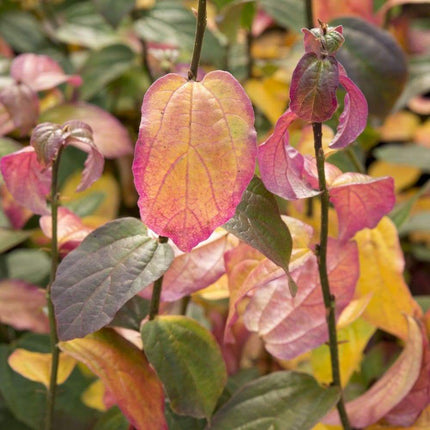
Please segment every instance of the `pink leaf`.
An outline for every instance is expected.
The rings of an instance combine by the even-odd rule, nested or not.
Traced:
[[[35,149],[38,161],[43,167],[50,166],[56,157],[60,147],[65,144],[65,140],[62,126],[52,123],[45,122],[40,124],[39,124],[33,129],[30,141],[31,146]]]
[[[24,84],[13,84],[3,88],[0,92],[0,104],[10,117],[8,118],[3,118],[5,113],[2,114],[1,128],[3,133],[11,131],[6,124],[10,121],[13,122],[14,127],[18,129],[21,135],[25,135],[36,123],[39,115],[39,104],[37,94],[28,86]]]
[[[327,56],[320,59],[315,53],[307,53],[301,58],[294,71],[292,77],[290,89],[290,109],[300,118],[312,122],[323,122],[331,118],[337,107],[336,90],[339,84],[339,73],[337,60],[332,56]]]
[[[334,180],[329,188],[330,200],[333,204],[338,215],[339,231],[339,240],[346,241],[353,237],[355,233],[365,228],[374,228],[385,214],[391,211],[395,203],[394,182],[391,177],[374,178],[358,173],[346,173],[339,176]]]
[[[58,245],[63,254],[72,250],[78,246],[82,241],[93,229],[90,228],[84,225],[79,217],[66,208],[60,207],[58,210],[58,225],[57,229],[58,235]],[[52,238],[52,219],[50,215],[44,215],[39,219],[40,226],[43,232],[48,238]]]
[[[423,350],[423,342],[420,328],[417,322],[413,318],[408,316],[409,328],[408,338],[404,349],[396,361],[383,376],[380,380],[373,385],[367,392],[354,400],[346,404],[346,409],[350,422],[353,427],[362,428],[366,427],[376,422],[383,417],[404,398],[414,385],[420,373]],[[339,425],[339,419],[336,411],[333,411],[324,418],[323,423],[331,425]]]
[[[20,280],[4,280],[0,282],[0,321],[4,324],[8,324],[19,330],[30,330],[37,333],[49,333],[49,322],[47,317],[43,310],[46,305],[46,299],[45,292],[37,287]]]
[[[344,148],[356,139],[362,132],[365,128],[367,123],[368,109],[367,101],[361,91],[347,75],[345,70],[341,64],[339,64],[339,79],[340,83],[345,89],[347,93],[344,100],[344,110],[340,116],[337,132],[329,146],[332,148]]]
[[[174,301],[207,287],[213,283],[225,273],[224,260],[224,253],[232,247],[226,232],[221,236],[215,233],[215,237],[197,247],[188,253],[183,253],[175,258],[173,262],[163,277],[163,285],[161,299],[163,301]],[[152,287],[142,291],[141,296],[150,299],[152,294]]]
[[[263,144],[259,146],[257,154],[261,177],[267,189],[273,193],[290,200],[310,197],[319,193],[311,189],[308,184],[303,178],[304,172],[304,157],[295,149],[289,145],[289,135],[287,130],[289,126],[297,117],[289,108],[279,119],[276,124],[273,133]]]
[[[215,71],[207,74],[201,82],[189,81],[176,74],[169,74],[156,81],[145,94],[142,106],[142,117],[133,166],[136,189],[139,194],[139,206],[142,221],[160,235],[170,237],[182,251],[188,251],[211,234],[214,229],[231,218],[254,172],[256,151],[256,133],[253,126],[254,116],[250,101],[240,84],[227,72]]]
[[[15,200],[23,206],[40,215],[49,214],[49,210],[46,202],[47,196],[50,194],[51,172],[48,168],[44,170],[37,160],[37,157],[33,147],[27,147],[19,151],[2,157],[0,161],[0,169],[8,189]]]
[[[21,229],[31,217],[33,215],[31,211],[20,204],[15,200],[8,190],[5,184],[0,184],[0,194],[1,206],[3,211],[7,217],[11,225],[15,229]]]
[[[53,88],[62,83],[67,82],[74,86],[80,86],[83,80],[77,75],[66,75],[58,63],[51,58],[45,55],[38,55],[30,53],[25,53],[16,57],[12,63],[10,72],[12,77],[18,82],[24,83],[35,91],[47,90]]]

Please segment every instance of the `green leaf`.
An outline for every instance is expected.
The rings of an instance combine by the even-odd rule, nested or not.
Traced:
[[[391,144],[376,149],[374,152],[375,157],[394,164],[402,164],[416,167],[421,169],[425,172],[430,172],[430,148],[424,146],[412,144],[401,145]]]
[[[300,32],[301,28],[306,27],[304,3],[303,1],[289,0],[285,0],[281,1],[277,0],[260,0],[259,3],[263,10],[275,20],[279,24],[286,28],[290,29],[297,32]]]
[[[368,102],[370,114],[382,119],[390,112],[402,91],[407,79],[407,64],[401,48],[393,37],[387,32],[361,19],[353,17],[345,17],[329,23],[333,25],[342,25],[345,42],[338,52],[337,57],[347,71],[349,76],[363,92]]]
[[[210,332],[188,317],[180,316],[160,316],[155,319],[144,324],[141,329],[144,351],[162,382],[169,398],[172,410],[179,414],[188,415],[198,418],[210,417],[222,392],[227,379],[226,368],[219,347]]]
[[[309,430],[336,404],[340,394],[336,388],[323,389],[312,376],[300,373],[283,371],[273,373],[255,380],[243,386],[213,417],[211,425],[206,429],[215,430],[260,430],[264,429],[283,430]]]
[[[41,250],[33,249],[17,249],[0,257],[0,277],[22,280],[32,284],[45,286],[49,276],[51,264],[51,259],[46,253]]]
[[[170,407],[169,403],[166,404],[165,413],[166,419],[168,426],[168,430],[204,430],[206,422],[204,419],[197,419],[192,417],[175,414]]]
[[[224,225],[226,229],[262,253],[282,268],[287,272],[292,249],[292,239],[287,226],[281,219],[277,203],[275,198],[270,192],[266,190],[261,180],[257,178],[253,178],[243,195],[241,203],[237,206],[235,216]]]
[[[59,266],[56,279],[52,287],[52,298],[57,319],[59,338],[65,340],[81,337],[93,332],[110,323],[119,309],[136,294],[161,276],[167,269],[173,259],[173,252],[169,244],[161,244],[156,240],[148,236],[146,227],[135,218],[124,218],[112,221],[97,229],[85,238],[79,247],[66,256]]]
[[[397,101],[394,109],[399,110],[405,106],[411,98],[420,95],[422,95],[430,91],[430,55],[424,55],[411,58],[409,62],[409,76],[405,87],[400,97]]]
[[[112,406],[109,410],[105,412],[102,416],[97,422],[93,430],[129,430],[129,424],[119,408],[116,406]]]
[[[96,8],[113,27],[117,27],[120,22],[124,16],[128,14],[134,7],[136,0],[93,0]]]
[[[135,54],[128,46],[120,44],[115,44],[104,48],[98,51],[92,52],[83,67],[80,73],[83,79],[83,83],[79,90],[82,99],[87,100],[95,95],[109,83],[119,77],[125,72],[132,67]]]
[[[30,236],[31,232],[27,231],[14,230],[6,228],[0,227],[0,254],[14,247],[24,241]]]
[[[95,191],[90,194],[76,199],[63,205],[80,217],[84,217],[92,214],[101,204],[107,196],[105,192]]]
[[[47,40],[43,34],[42,27],[35,17],[28,12],[20,11],[12,11],[8,12],[0,13],[0,36],[4,38],[6,42],[10,44],[13,49],[18,52],[36,52],[43,46],[47,44]]]
[[[413,232],[430,232],[430,211],[424,211],[417,214],[413,216],[400,228],[399,233],[400,235],[404,235]]]
[[[144,299],[137,295],[129,300],[116,314],[113,320],[110,324],[112,326],[117,326],[131,329],[139,331],[142,320],[149,314],[150,302]]]
[[[145,12],[144,16],[134,23],[136,32],[147,42],[157,42],[175,45],[179,48],[186,50],[188,54],[192,51],[194,44],[194,38],[196,19],[192,11],[184,7],[181,2],[174,0],[159,0],[152,9]],[[225,50],[218,40],[210,30],[205,31],[201,57],[202,62],[208,62],[214,65],[221,65]]]

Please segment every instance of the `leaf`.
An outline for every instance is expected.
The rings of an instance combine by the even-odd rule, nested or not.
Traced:
[[[253,178],[242,198],[241,203],[237,206],[235,216],[224,225],[226,229],[241,239],[261,252],[267,257],[288,272],[289,263],[292,247],[292,239],[289,231],[287,227],[280,217],[279,209],[276,201],[273,195],[266,190],[261,180],[257,178]]]
[[[83,81],[79,91],[80,95],[83,100],[87,100],[93,97],[108,84],[120,76],[132,66],[136,54],[128,46],[121,44],[115,44],[103,48],[97,51],[93,51],[90,55],[80,71]],[[119,0],[112,3],[121,3]]]
[[[159,244],[157,240],[148,237],[146,227],[135,218],[123,218],[108,223],[92,232],[77,249],[67,255],[59,266],[54,284],[52,286],[52,299],[54,304],[60,341],[84,336],[99,329],[112,321],[117,311],[130,299],[145,287],[160,277],[167,269],[173,258],[171,248],[166,244]]]
[[[101,417],[97,422],[92,430],[129,430],[129,424],[122,413],[121,413],[120,409],[116,407],[112,407],[105,413]]]
[[[48,389],[49,387],[52,361],[52,357],[50,353],[43,353],[35,352],[20,348],[18,348],[8,357],[8,363],[13,370],[29,380],[41,383]],[[57,376],[57,384],[61,384],[65,382],[70,375],[74,368],[76,363],[75,359],[60,352],[59,360],[59,364]]]
[[[337,54],[337,58],[345,68],[350,78],[362,91],[368,103],[370,114],[382,119],[391,111],[405,84],[407,76],[407,67],[404,54],[395,39],[387,32],[361,19],[353,17],[344,17],[334,21],[330,25],[342,25],[345,42]]]
[[[392,144],[390,145],[385,145],[381,148],[377,148],[374,152],[375,157],[391,163],[413,166],[420,168],[424,172],[430,173],[430,148],[424,146],[413,144],[402,145]]]
[[[14,247],[24,241],[32,234],[28,231],[14,230],[6,228],[0,227],[0,254]]]
[[[313,0],[312,3],[313,7],[314,25],[318,27],[318,22],[316,18],[320,19],[323,22],[327,23],[336,18],[341,18],[343,19],[347,16],[354,16],[362,18],[369,22],[377,24],[377,18],[374,13],[373,8],[373,0]]]
[[[297,117],[289,108],[279,119],[276,124],[272,135],[258,147],[257,154],[261,178],[266,188],[273,193],[288,200],[293,200],[310,197],[318,194],[319,192],[312,189],[304,177],[304,173],[305,159],[298,151],[289,144],[289,140],[288,127]]]
[[[376,422],[380,419],[405,397],[416,381],[420,371],[423,351],[423,344],[421,332],[417,322],[411,316],[404,319],[409,328],[406,344],[401,354],[393,365],[389,369],[367,392],[350,402],[346,403],[346,411],[350,422],[353,427],[363,428]],[[334,411],[324,418],[323,422],[332,425],[339,425],[338,413]]]
[[[324,58],[319,58],[315,53],[306,53],[300,60],[293,72],[290,89],[290,109],[300,118],[312,122],[323,122],[331,118],[337,107],[336,90],[339,84],[339,72],[337,60],[332,56],[328,56]]]
[[[395,225],[385,216],[380,222],[377,227],[371,230],[367,229],[358,232],[355,237],[358,246],[360,261],[360,277],[357,284],[355,296],[357,298],[369,293],[373,294],[371,301],[363,313],[363,317],[369,322],[379,328],[403,339],[407,338],[408,326],[404,315],[417,316],[421,314],[419,307],[412,297],[408,287],[403,278],[404,266],[404,260]]]
[[[94,0],[95,6],[96,8],[103,16],[113,27],[117,27],[123,18],[134,8],[136,1],[134,0]]]
[[[378,178],[374,179],[366,175],[355,173],[346,173],[337,177],[330,185],[329,189],[330,201],[334,206],[338,217],[339,231],[339,240],[346,241],[353,237],[356,233],[364,228],[374,228],[378,224],[382,217],[390,212],[395,203],[394,182],[391,177]]]
[[[337,389],[333,387],[326,389],[319,386],[311,375],[292,372],[275,372],[265,376],[261,377],[245,385],[238,391],[231,398],[214,416],[211,423],[207,428],[211,430],[236,430],[243,429],[252,430],[271,429],[294,430],[309,430],[324,416],[329,409],[335,405],[339,397]]]
[[[83,80],[77,75],[66,75],[58,63],[47,55],[39,55],[31,53],[26,53],[20,55],[14,59],[11,65],[10,72],[11,76],[15,81],[24,83],[35,91],[47,90],[55,87],[65,82],[69,82],[72,86],[79,86]]]
[[[67,342],[60,342],[59,346],[61,350],[87,365],[96,375],[100,377],[117,402],[120,409],[133,426],[141,430],[150,430],[154,429],[167,430],[164,414],[164,397],[161,384],[147,361],[143,352],[111,329],[104,329],[83,339],[77,339]]]
[[[402,235],[408,234],[408,233],[416,231],[422,231],[426,232],[430,229],[429,225],[430,215],[430,211],[424,211],[412,216],[401,228],[399,232]]]
[[[366,99],[361,91],[347,75],[345,69],[339,63],[339,83],[345,88],[346,92],[343,111],[339,118],[339,123],[336,134],[333,140],[330,144],[330,148],[343,148],[353,142],[363,131],[367,124],[368,108]]]
[[[142,117],[133,166],[136,188],[139,194],[138,203],[142,220],[150,228],[159,234],[171,238],[181,250],[188,251],[211,234],[213,230],[231,218],[254,172],[256,149],[256,134],[253,126],[254,116],[251,104],[240,84],[227,72],[215,71],[207,74],[201,82],[188,81],[179,75],[169,74],[157,80],[146,93],[142,106]],[[172,192],[176,198],[172,202]]]
[[[0,319],[1,323],[10,325],[19,330],[31,330],[37,333],[49,333],[49,321],[43,310],[46,305],[46,299],[45,292],[33,285],[21,280],[15,280],[4,280],[0,281]]]
[[[190,252],[177,255],[163,277],[163,286],[161,294],[161,300],[171,302],[179,299],[209,286],[219,279],[225,273],[224,260],[224,253],[233,246],[231,239],[223,229],[221,232],[215,231],[208,240],[204,242]],[[140,295],[150,300],[152,293],[152,287],[144,290]]]
[[[171,408],[177,413],[192,416],[198,418],[210,418],[227,380],[225,365],[219,348],[212,335],[195,321],[183,316],[159,316],[153,320],[146,322],[142,327],[141,331],[144,349],[146,355],[162,381],[170,401]]]
[[[126,129],[114,116],[97,106],[80,102],[82,103],[68,103],[56,106],[44,112],[39,119],[39,122],[52,122],[60,124],[72,119],[86,122],[93,130],[94,143],[105,158],[111,159],[132,153],[133,147],[128,133]]]
[[[281,2],[277,0],[260,0],[260,4],[263,10],[277,22],[286,28],[299,32],[305,25],[305,11],[303,3],[292,0],[285,0]]]
[[[112,326],[117,326],[127,328],[134,330],[139,331],[142,320],[149,314],[150,305],[149,301],[144,299],[139,296],[134,296],[118,311],[113,319],[110,324]]]

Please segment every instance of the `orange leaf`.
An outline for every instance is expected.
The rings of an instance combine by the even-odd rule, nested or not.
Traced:
[[[119,407],[130,422],[138,430],[168,429],[164,416],[164,395],[161,383],[150,366],[143,352],[111,329],[103,329],[84,338],[65,342],[60,342],[59,346],[65,352],[88,366],[102,380],[106,387],[113,395]]]

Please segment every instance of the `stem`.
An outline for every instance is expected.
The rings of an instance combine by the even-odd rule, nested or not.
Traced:
[[[306,24],[309,29],[313,28],[314,27],[313,20],[313,15],[312,0],[305,0],[306,19]]]
[[[345,407],[341,383],[339,364],[338,344],[336,328],[335,309],[335,296],[331,294],[330,290],[327,267],[327,257],[328,227],[329,195],[326,183],[324,167],[325,159],[322,144],[322,123],[313,123],[314,145],[317,164],[321,205],[321,223],[320,242],[318,256],[319,273],[324,303],[326,311],[326,319],[329,335],[329,343],[332,373],[333,382],[332,384],[338,388],[340,392],[340,398],[337,404],[337,407],[342,425],[345,430],[351,430],[351,428]]]
[[[50,336],[51,358],[52,359],[49,389],[47,393],[47,404],[45,424],[45,430],[51,430],[52,426],[55,404],[57,381],[57,377],[59,361],[59,354],[57,330],[57,326],[53,304],[51,298],[51,287],[55,280],[59,260],[57,228],[58,220],[58,208],[59,204],[58,187],[58,174],[62,150],[61,146],[53,164],[52,169],[51,198],[52,235],[51,246],[51,264],[50,281],[48,286],[46,292],[50,330]]]
[[[152,320],[158,315],[159,311],[160,302],[162,287],[163,280],[163,276],[159,278],[154,282],[152,295],[151,298],[149,316],[149,320]],[[168,238],[163,236],[159,236],[159,243],[167,243],[168,239]]]
[[[350,145],[347,149],[346,147],[346,153],[348,157],[353,164],[357,172],[365,174],[367,172],[366,171],[354,150],[353,150]]]
[[[204,34],[206,26],[207,19],[206,14],[206,0],[199,0],[198,7],[196,28],[195,39],[194,47],[192,57],[190,68],[188,74],[188,80],[196,80],[198,71],[198,67],[202,48]]]

